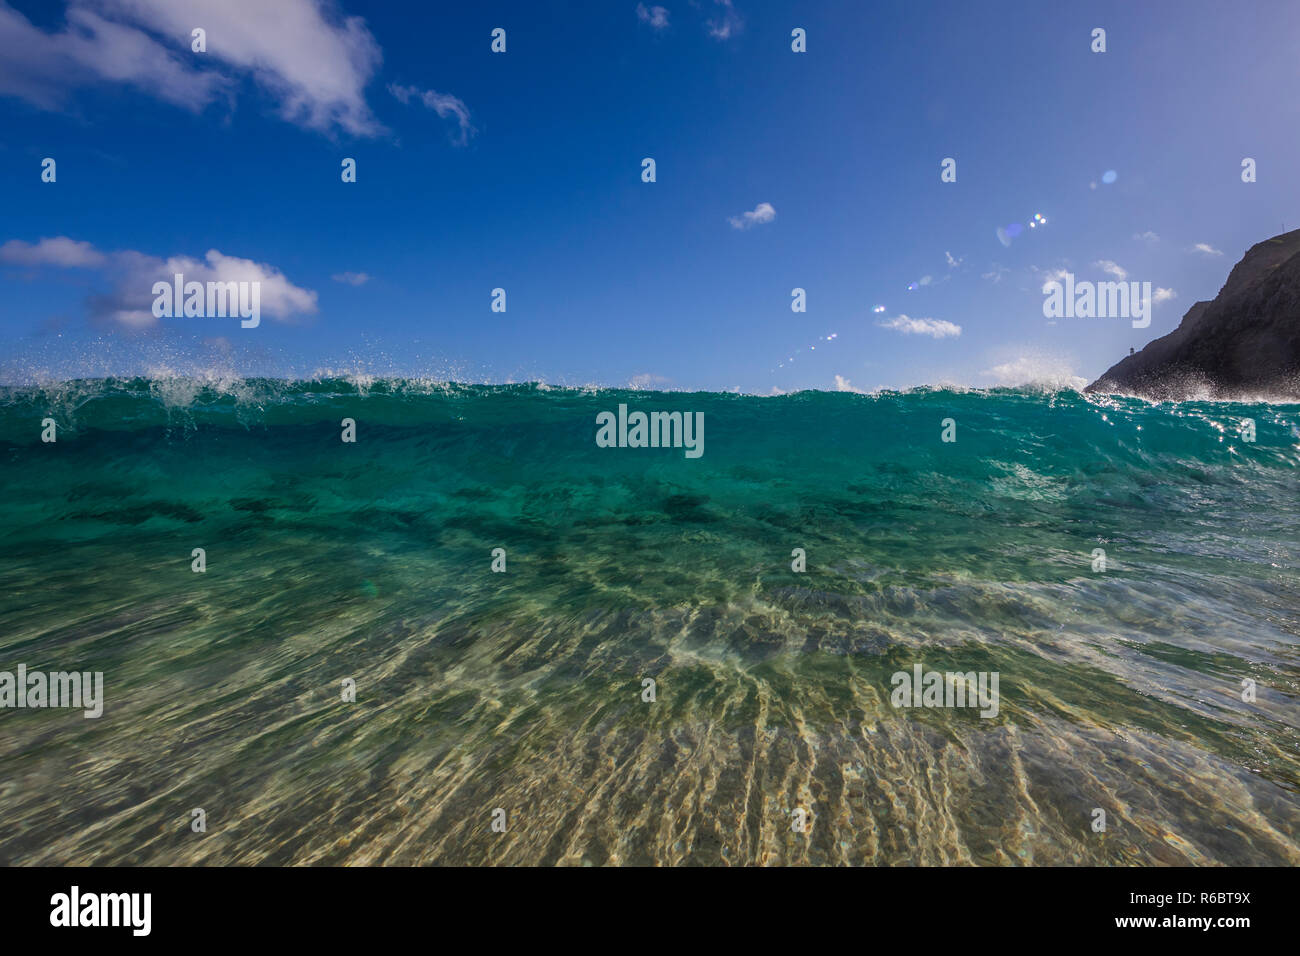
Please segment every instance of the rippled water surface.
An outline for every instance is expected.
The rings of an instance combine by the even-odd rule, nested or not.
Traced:
[[[132,379],[0,392],[0,669],[103,671],[106,705],[98,721],[71,710],[0,709],[0,863],[543,864],[1300,864],[1300,406],[1147,403],[1016,391],[746,396],[442,386],[407,381],[207,384]],[[693,461],[674,449],[598,449],[595,416],[618,406],[705,413],[705,455]],[[891,706],[891,675],[920,663],[928,670],[998,673],[999,713]],[[60,423],[57,443],[40,442],[42,418]],[[343,417],[356,419],[357,443],[339,441]],[[1258,424],[1253,445],[1236,433],[1243,416]],[[807,573],[791,572],[792,549],[806,549]],[[492,549],[506,549],[506,573],[491,573]],[[955,419],[957,442],[940,441],[942,419]],[[206,549],[207,572],[191,571],[192,549]],[[206,811],[207,833],[191,831],[192,809]],[[356,703],[341,700],[343,679],[356,680]],[[493,809],[505,810],[506,832],[492,832]],[[1245,678],[1257,681],[1257,700],[1241,700]],[[1092,830],[1094,808],[1106,810],[1106,832]],[[656,681],[656,701],[642,701],[643,679]]]

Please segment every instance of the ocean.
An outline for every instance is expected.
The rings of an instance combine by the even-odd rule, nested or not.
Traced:
[[[132,378],[0,389],[0,671],[103,673],[102,716],[67,707],[0,707],[0,862],[8,864],[432,864],[703,865],[1300,864],[1300,404],[1162,403],[1033,389],[804,392],[782,396],[446,384],[403,379],[209,380]],[[627,409],[703,415],[703,451],[597,445],[598,415]],[[897,705],[896,687],[916,671],[997,676],[997,708]]]

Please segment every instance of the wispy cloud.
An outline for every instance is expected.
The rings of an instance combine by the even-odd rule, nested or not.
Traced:
[[[1160,237],[1153,231],[1149,230],[1141,233],[1135,233],[1133,237],[1134,240],[1142,241],[1152,243],[1158,242]]]
[[[880,327],[897,331],[907,335],[922,335],[937,339],[960,336],[962,330],[960,325],[944,320],[938,320],[931,318],[912,318],[903,314],[891,319],[881,321],[876,324]]]
[[[1191,251],[1208,256],[1223,256],[1222,251],[1214,248],[1206,243],[1198,243],[1193,246]]]
[[[366,272],[344,272],[331,275],[333,281],[356,286],[360,286],[369,281],[371,277]]]
[[[35,26],[19,12],[0,0],[0,95],[16,97],[44,110],[62,110],[73,89],[104,84],[126,84],[164,101],[197,112],[230,86],[229,78],[215,71],[196,69],[146,33],[134,27],[108,21],[86,7],[71,7],[66,14],[66,25],[61,31],[48,33]]]
[[[318,131],[341,130],[352,135],[371,136],[384,131],[367,104],[364,91],[383,58],[379,46],[361,18],[335,14],[335,5],[309,0],[78,0],[69,6],[63,29],[47,33],[0,0],[0,95],[15,96],[46,110],[62,109],[76,88],[109,84],[129,85],[148,95],[196,112],[223,96],[232,98],[241,80],[249,79],[278,102],[280,116],[289,122]],[[203,54],[191,54],[188,48],[192,28],[202,25],[211,41]]]
[[[729,217],[729,221],[734,229],[747,229],[753,226],[772,222],[776,215],[774,207],[770,204],[765,202],[760,202],[753,211],[745,212],[738,216]]]
[[[669,27],[669,11],[661,6],[654,6],[647,8],[644,3],[638,3],[636,9],[637,18],[642,23],[646,24],[656,31],[661,31]]]
[[[390,84],[388,88],[391,94],[403,104],[416,100],[429,109],[435,111],[440,118],[455,117],[460,133],[452,141],[457,145],[465,145],[470,137],[476,132],[470,121],[470,113],[464,102],[454,95],[439,93],[433,90],[422,91],[413,86],[401,86],[397,84]]]
[[[33,267],[48,266],[67,268],[99,268],[106,263],[107,257],[88,242],[72,240],[66,237],[42,238],[35,245],[19,240],[9,240],[0,247],[0,262]]]
[[[1064,283],[1070,273],[1064,268],[1057,268],[1049,270],[1031,266],[1031,271],[1042,276],[1043,276],[1041,291],[1045,294],[1049,293],[1048,285],[1054,282],[1059,283]]]
[[[949,268],[957,268],[964,261],[963,258],[954,258],[951,253],[947,251],[945,251],[946,260]]]
[[[725,40],[740,32],[743,26],[743,21],[735,9],[732,0],[714,0],[715,9],[714,15],[707,20],[705,26],[709,35],[718,40]]]
[[[1099,260],[1093,264],[1097,268],[1121,281],[1125,281],[1128,276],[1128,272],[1112,260]]]
[[[1162,303],[1173,299],[1177,297],[1177,293],[1171,288],[1157,287],[1154,291],[1152,298],[1153,303]]]
[[[164,259],[133,250],[102,252],[89,243],[60,236],[41,240],[34,244],[12,239],[0,247],[0,262],[59,268],[93,268],[103,272],[110,287],[91,296],[88,303],[91,318],[128,328],[141,329],[156,326],[159,320],[152,313],[154,282],[172,283],[175,274],[182,273],[186,282],[259,282],[260,309],[268,315],[281,319],[300,313],[315,313],[317,309],[317,292],[294,285],[274,266],[209,250],[202,259],[179,255]]]

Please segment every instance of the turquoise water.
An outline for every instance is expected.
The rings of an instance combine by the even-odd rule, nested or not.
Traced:
[[[1146,402],[1016,390],[803,393],[781,397],[330,380],[302,383],[131,379],[0,391],[0,669],[103,671],[106,703],[98,721],[71,710],[0,709],[0,863],[1119,864],[1300,864],[1300,406]],[[596,415],[623,403],[633,410],[703,412],[706,451],[596,447]],[[927,669],[1000,674],[999,712],[892,706],[891,675],[920,663]],[[40,441],[43,418],[59,422],[57,442]],[[356,419],[357,442],[340,441],[341,419]],[[1254,418],[1258,441],[1242,442],[1236,428]],[[792,549],[806,550],[807,573],[791,571]],[[206,572],[191,570],[192,549],[206,549]],[[955,420],[956,442],[941,442],[942,419]],[[1242,702],[1242,679],[1257,681],[1257,700]],[[207,832],[191,830],[192,809],[206,811]],[[505,549],[506,572],[491,571],[493,548]],[[356,680],[356,702],[340,699],[345,678]],[[1106,831],[1093,832],[1094,809],[1106,810]],[[642,700],[643,679],[656,681],[656,700]]]

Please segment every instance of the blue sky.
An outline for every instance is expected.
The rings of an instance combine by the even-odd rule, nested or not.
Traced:
[[[1094,377],[1132,348],[1171,330],[1195,300],[1213,297],[1249,245],[1300,224],[1300,5],[1290,2],[998,3],[784,3],[744,0],[443,4],[236,0],[0,1],[0,378],[173,370],[292,375],[339,372],[755,392]],[[213,264],[263,282],[263,322],[253,330],[230,318],[146,319],[151,285],[182,262],[200,280]],[[1119,318],[1046,320],[1042,282],[1059,270],[1102,281],[1109,265],[1164,292],[1147,330]],[[1048,222],[1003,245],[995,231],[1038,215]],[[357,183],[340,182],[342,158],[357,159]],[[191,51],[192,26],[207,30],[207,53]],[[1241,182],[1242,158],[1257,160],[1258,182]],[[943,158],[957,159],[957,182],[940,182]],[[657,182],[641,182],[642,158],[655,158]],[[793,28],[807,30],[807,53],[791,51]],[[43,158],[57,160],[57,182],[41,182]],[[490,51],[493,28],[506,29],[506,53]],[[793,288],[806,289],[807,312],[791,312]],[[1091,52],[1093,28],[1106,29],[1106,53]],[[496,287],[506,289],[507,312],[489,309]]]

